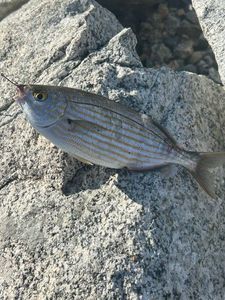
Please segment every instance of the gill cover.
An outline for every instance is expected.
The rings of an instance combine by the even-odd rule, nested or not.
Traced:
[[[25,87],[25,94],[22,103],[22,108],[28,119],[34,127],[40,128],[48,127],[55,124],[59,120],[63,117],[67,106],[66,96],[64,94],[62,88],[55,86],[34,85],[30,85]]]

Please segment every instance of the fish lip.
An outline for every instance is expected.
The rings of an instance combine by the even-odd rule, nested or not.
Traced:
[[[25,86],[23,85],[18,85],[17,88],[17,95],[18,97],[14,100],[20,104],[20,105],[25,103],[25,92],[26,94],[25,90]]]

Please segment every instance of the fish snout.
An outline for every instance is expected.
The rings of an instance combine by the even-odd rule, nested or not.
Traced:
[[[17,102],[19,102],[19,104],[23,104],[25,101],[25,94],[26,96],[25,86],[23,85],[18,85],[17,88],[17,96],[15,100]]]

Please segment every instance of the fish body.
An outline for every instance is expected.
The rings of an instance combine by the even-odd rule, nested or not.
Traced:
[[[111,168],[119,169],[125,167],[132,170],[146,170],[167,165],[173,163],[185,165],[193,163],[193,158],[187,153],[180,150],[169,135],[164,132],[146,115],[138,113],[118,103],[116,103],[104,97],[75,89],[58,88],[59,92],[64,89],[64,97],[66,101],[57,102],[53,105],[46,102],[47,118],[43,117],[42,107],[32,107],[26,102],[21,105],[31,123],[36,130],[64,151],[87,162]],[[50,87],[42,87],[33,86],[30,88],[40,90],[48,90],[48,95]],[[53,92],[52,97],[59,99],[59,93]]]
[[[126,168],[137,171],[149,170],[173,164],[182,165],[191,173],[203,188],[210,196],[215,197],[214,189],[212,183],[211,174],[207,169],[216,167],[225,161],[225,152],[213,153],[205,153],[189,152],[180,148],[169,134],[148,116],[137,112],[120,104],[99,95],[75,89],[63,87],[38,85],[17,85],[19,96],[17,101],[26,115],[32,126],[40,133],[61,149],[80,160],[90,164],[95,164],[115,169]]]

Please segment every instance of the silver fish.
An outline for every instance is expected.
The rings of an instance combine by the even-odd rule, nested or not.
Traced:
[[[190,152],[180,148],[169,134],[148,116],[135,111],[118,103],[116,103],[102,96],[80,90],[65,87],[38,85],[20,85],[13,82],[1,74],[5,78],[12,83],[17,86],[18,95],[17,102],[21,107],[27,118],[33,127],[40,133],[61,149],[83,162],[90,164],[95,164],[115,169],[126,168],[130,170],[141,171],[154,169],[172,164],[176,164],[184,166],[194,177],[201,186],[211,197],[215,197],[214,187],[211,178],[212,175],[208,169],[217,167],[225,162],[225,152],[204,153]]]

